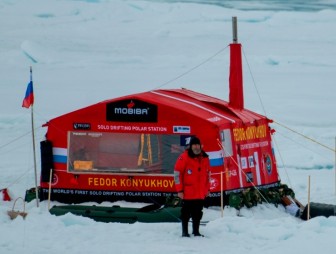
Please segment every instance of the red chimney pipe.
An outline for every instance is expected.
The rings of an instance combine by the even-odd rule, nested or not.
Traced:
[[[243,83],[242,67],[241,44],[238,43],[237,34],[237,17],[232,17],[233,25],[233,42],[230,46],[230,65],[229,88],[229,106],[238,109],[243,109],[244,107]]]

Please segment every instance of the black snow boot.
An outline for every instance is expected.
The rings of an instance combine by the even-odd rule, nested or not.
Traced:
[[[182,237],[190,237],[189,233],[188,232],[188,220],[182,220]]]
[[[200,222],[199,220],[195,220],[197,221],[193,221],[193,235],[195,236],[199,236],[204,237],[204,235],[200,234],[199,230]]]
[[[189,235],[188,232],[182,232],[182,237],[190,237],[190,233]]]
[[[201,210],[199,213],[195,214],[194,215],[192,219],[193,219],[192,223],[193,231],[193,235],[196,236],[200,236],[204,237],[204,235],[200,234],[199,230],[200,224],[201,219],[203,215],[203,213]]]

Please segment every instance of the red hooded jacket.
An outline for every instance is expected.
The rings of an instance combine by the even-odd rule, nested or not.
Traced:
[[[199,156],[190,156],[188,148],[177,160],[174,171],[174,178],[176,190],[178,192],[184,192],[184,199],[188,200],[197,199],[204,199],[207,195],[210,189],[210,162],[207,154],[203,150]]]

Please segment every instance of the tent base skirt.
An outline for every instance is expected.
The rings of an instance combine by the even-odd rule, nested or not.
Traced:
[[[99,206],[70,205],[54,206],[50,209],[50,213],[57,216],[64,215],[68,213],[72,213],[72,214],[90,218],[96,221],[103,222],[135,223],[136,222],[152,223],[165,222],[180,222],[180,207],[159,207],[153,204],[154,205],[149,205],[142,208],[132,208],[116,206],[107,207]]]

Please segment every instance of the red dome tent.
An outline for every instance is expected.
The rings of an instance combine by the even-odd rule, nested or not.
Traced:
[[[265,117],[245,109],[238,110],[231,107],[227,102],[186,89],[177,89],[173,90],[156,90],[104,101],[53,119],[44,125],[48,127],[46,141],[42,141],[42,175],[41,180],[42,196],[46,196],[48,189],[50,162],[54,165],[51,198],[65,202],[119,200],[161,202],[168,196],[174,193],[173,169],[176,159],[185,147],[186,140],[196,134],[202,141],[205,151],[209,154],[212,174],[211,198],[218,198],[221,188],[219,172],[224,172],[223,187],[225,191],[240,190],[247,187],[275,185],[279,181],[271,139],[271,133],[268,125],[270,121]],[[46,158],[52,158],[52,162]]]
[[[270,120],[265,117],[244,108],[241,55],[241,45],[234,42],[230,46],[231,53],[230,78],[230,101],[228,102],[186,89],[155,90],[104,101],[55,118],[44,125],[48,128],[45,141],[41,142],[42,164],[40,197],[45,200],[48,196],[49,172],[52,167],[51,199],[69,203],[77,203],[85,201],[110,201],[123,200],[140,202],[163,203],[167,197],[174,195],[175,191],[173,175],[174,165],[177,158],[184,149],[188,139],[196,134],[201,140],[205,151],[209,154],[211,166],[211,194],[208,200],[210,204],[219,204],[221,188],[226,192],[238,191],[251,187],[268,187],[277,185],[279,180],[271,137]],[[224,178],[221,183],[221,172]]]

